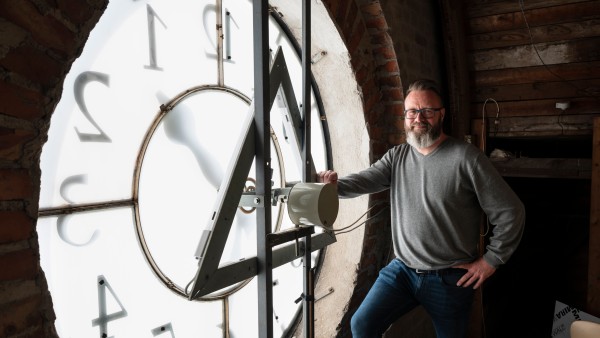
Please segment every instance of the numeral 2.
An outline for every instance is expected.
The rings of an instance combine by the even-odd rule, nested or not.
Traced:
[[[75,130],[78,135],[81,142],[111,142],[111,140],[108,136],[97,124],[90,114],[87,108],[84,97],[84,90],[86,85],[91,82],[96,81],[101,83],[108,87],[109,85],[109,77],[107,74],[91,71],[87,71],[78,75],[75,81],[74,88],[74,92],[75,100],[79,108],[91,124],[98,130],[98,134],[86,133],[81,133],[75,126]]]

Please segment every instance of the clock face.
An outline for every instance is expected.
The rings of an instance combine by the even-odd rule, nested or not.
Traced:
[[[219,192],[233,163],[232,155],[243,137],[245,124],[252,117],[253,71],[252,1],[246,0],[122,0],[111,2],[65,80],[63,95],[54,113],[48,139],[42,154],[42,181],[38,227],[42,268],[46,274],[57,317],[56,325],[60,337],[258,337],[257,290],[255,277],[241,281],[189,301],[189,289],[198,268],[196,250],[219,202]],[[272,189],[284,188],[288,183],[302,181],[302,163],[297,138],[289,124],[298,110],[290,106],[294,101],[301,105],[301,64],[287,29],[279,19],[271,16],[269,26],[269,39],[273,57],[281,49],[292,81],[294,100],[279,91],[271,112],[271,149]],[[273,292],[274,336],[284,335],[298,315],[302,302],[297,301],[303,292],[302,262],[300,257],[273,270]],[[221,265],[256,256],[256,216],[254,208],[239,204],[225,245],[222,249]],[[320,109],[319,97],[312,93],[311,110],[312,160],[317,171],[328,167],[324,112]],[[281,202],[271,208],[274,231],[293,227]],[[251,193],[255,187],[253,164],[246,176],[245,192]],[[316,264],[318,252],[314,252],[312,265]]]

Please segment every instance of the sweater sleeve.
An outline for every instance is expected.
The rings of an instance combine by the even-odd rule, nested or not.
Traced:
[[[352,174],[339,178],[337,184],[338,194],[340,198],[350,198],[357,197],[362,195],[380,192],[390,188],[393,158],[396,147],[389,150],[381,159],[377,161],[368,168]]]
[[[486,156],[482,153],[476,157],[476,164],[472,173],[472,177],[476,193],[481,206],[487,217],[492,234],[489,239],[489,243],[483,256],[487,263],[495,267],[507,262],[516,249],[523,235],[525,223],[525,208],[522,202]]]

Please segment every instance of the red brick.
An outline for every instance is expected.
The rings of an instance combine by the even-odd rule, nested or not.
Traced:
[[[9,200],[31,198],[33,193],[32,182],[32,178],[26,170],[18,169],[2,169],[0,172],[0,200]]]
[[[361,67],[356,70],[355,76],[357,83],[361,84],[365,82],[366,82],[367,78],[371,77],[372,75],[372,73],[365,67]]]
[[[392,45],[385,45],[374,49],[374,54],[384,59],[396,59],[396,54],[394,49]]]
[[[382,31],[387,31],[389,28],[387,24],[387,22],[383,16],[380,16],[372,18],[366,20],[366,27]]]
[[[0,127],[0,159],[6,160],[15,161],[21,158],[22,154],[22,147],[24,143],[32,139],[36,136],[33,131],[28,130],[24,130]]]
[[[371,34],[371,43],[376,46],[393,46],[393,41],[390,35],[385,31],[382,31]]]
[[[34,253],[33,249],[28,249],[24,250],[12,252],[0,255],[0,266],[3,267],[0,271],[0,281],[15,280],[32,279],[36,277],[39,256]]]
[[[23,46],[13,49],[8,52],[4,58],[0,60],[0,65],[12,72],[17,73],[35,83],[39,83],[42,87],[48,87],[54,84],[63,72],[63,66],[42,51],[28,46]]]
[[[14,1],[0,0],[0,11],[5,19],[30,32],[34,40],[40,44],[56,51],[60,51],[66,54],[71,54],[79,47],[74,33],[70,31],[61,23],[53,17],[42,13],[29,1],[20,1],[18,6],[15,6]]]
[[[70,21],[74,22],[77,26],[85,24],[95,15],[99,15],[98,11],[103,12],[106,8],[108,4],[108,0],[84,1],[62,0],[57,0],[57,4],[58,8],[64,16],[68,18]]]
[[[393,101],[400,101],[403,99],[403,95],[402,91],[398,88],[385,88],[387,89],[382,89],[382,94],[386,101],[392,100]]]
[[[19,211],[0,211],[0,220],[2,220],[0,226],[0,243],[8,243],[27,239],[31,237],[34,227],[34,223],[32,219],[27,216],[25,212]]]
[[[0,335],[3,337],[34,337],[31,335],[25,335],[20,334],[26,331],[29,332],[36,328],[41,326],[42,320],[42,316],[38,315],[41,301],[41,296],[35,296],[12,303],[10,307],[6,307],[0,308]]]
[[[388,75],[391,73],[395,74],[399,74],[399,67],[396,59],[392,60],[390,60],[386,62],[382,65],[378,67],[378,71],[382,72],[383,70],[384,74]]]
[[[41,117],[45,114],[43,106],[44,97],[39,92],[20,87],[3,82],[0,82],[0,96],[3,98],[0,101],[0,113],[31,121]]]
[[[385,74],[382,74],[379,79],[379,83],[383,86],[390,87],[399,88],[400,86],[400,79],[398,74],[389,74],[389,76],[385,76]]]
[[[360,9],[363,14],[365,14],[375,16],[379,16],[383,14],[383,11],[381,7],[379,2],[375,1],[371,2],[363,5],[361,5]]]

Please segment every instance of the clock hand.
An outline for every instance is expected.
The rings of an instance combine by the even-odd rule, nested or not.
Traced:
[[[197,132],[194,128],[194,112],[182,103],[180,102],[173,106],[163,120],[166,134],[170,139],[189,148],[194,155],[204,175],[212,186],[218,191],[223,177],[223,170],[215,159],[211,159],[210,155],[206,149],[197,138]],[[169,98],[162,92],[160,91],[155,94],[160,104],[165,104],[169,103]]]
[[[217,161],[212,159],[205,147],[203,147],[197,136],[197,132],[194,128],[194,112],[180,101],[176,105],[172,106],[163,120],[166,135],[172,140],[189,148],[194,155],[203,173],[211,185],[218,190],[222,183],[223,173],[224,170],[219,166]],[[249,235],[248,230],[253,218],[240,212],[239,207],[235,219],[237,231],[234,232],[235,236],[232,240],[233,242],[225,248],[223,255],[227,260],[236,260],[242,257],[248,250],[242,248]],[[170,100],[163,92],[159,91],[155,94],[161,104],[168,104]]]

